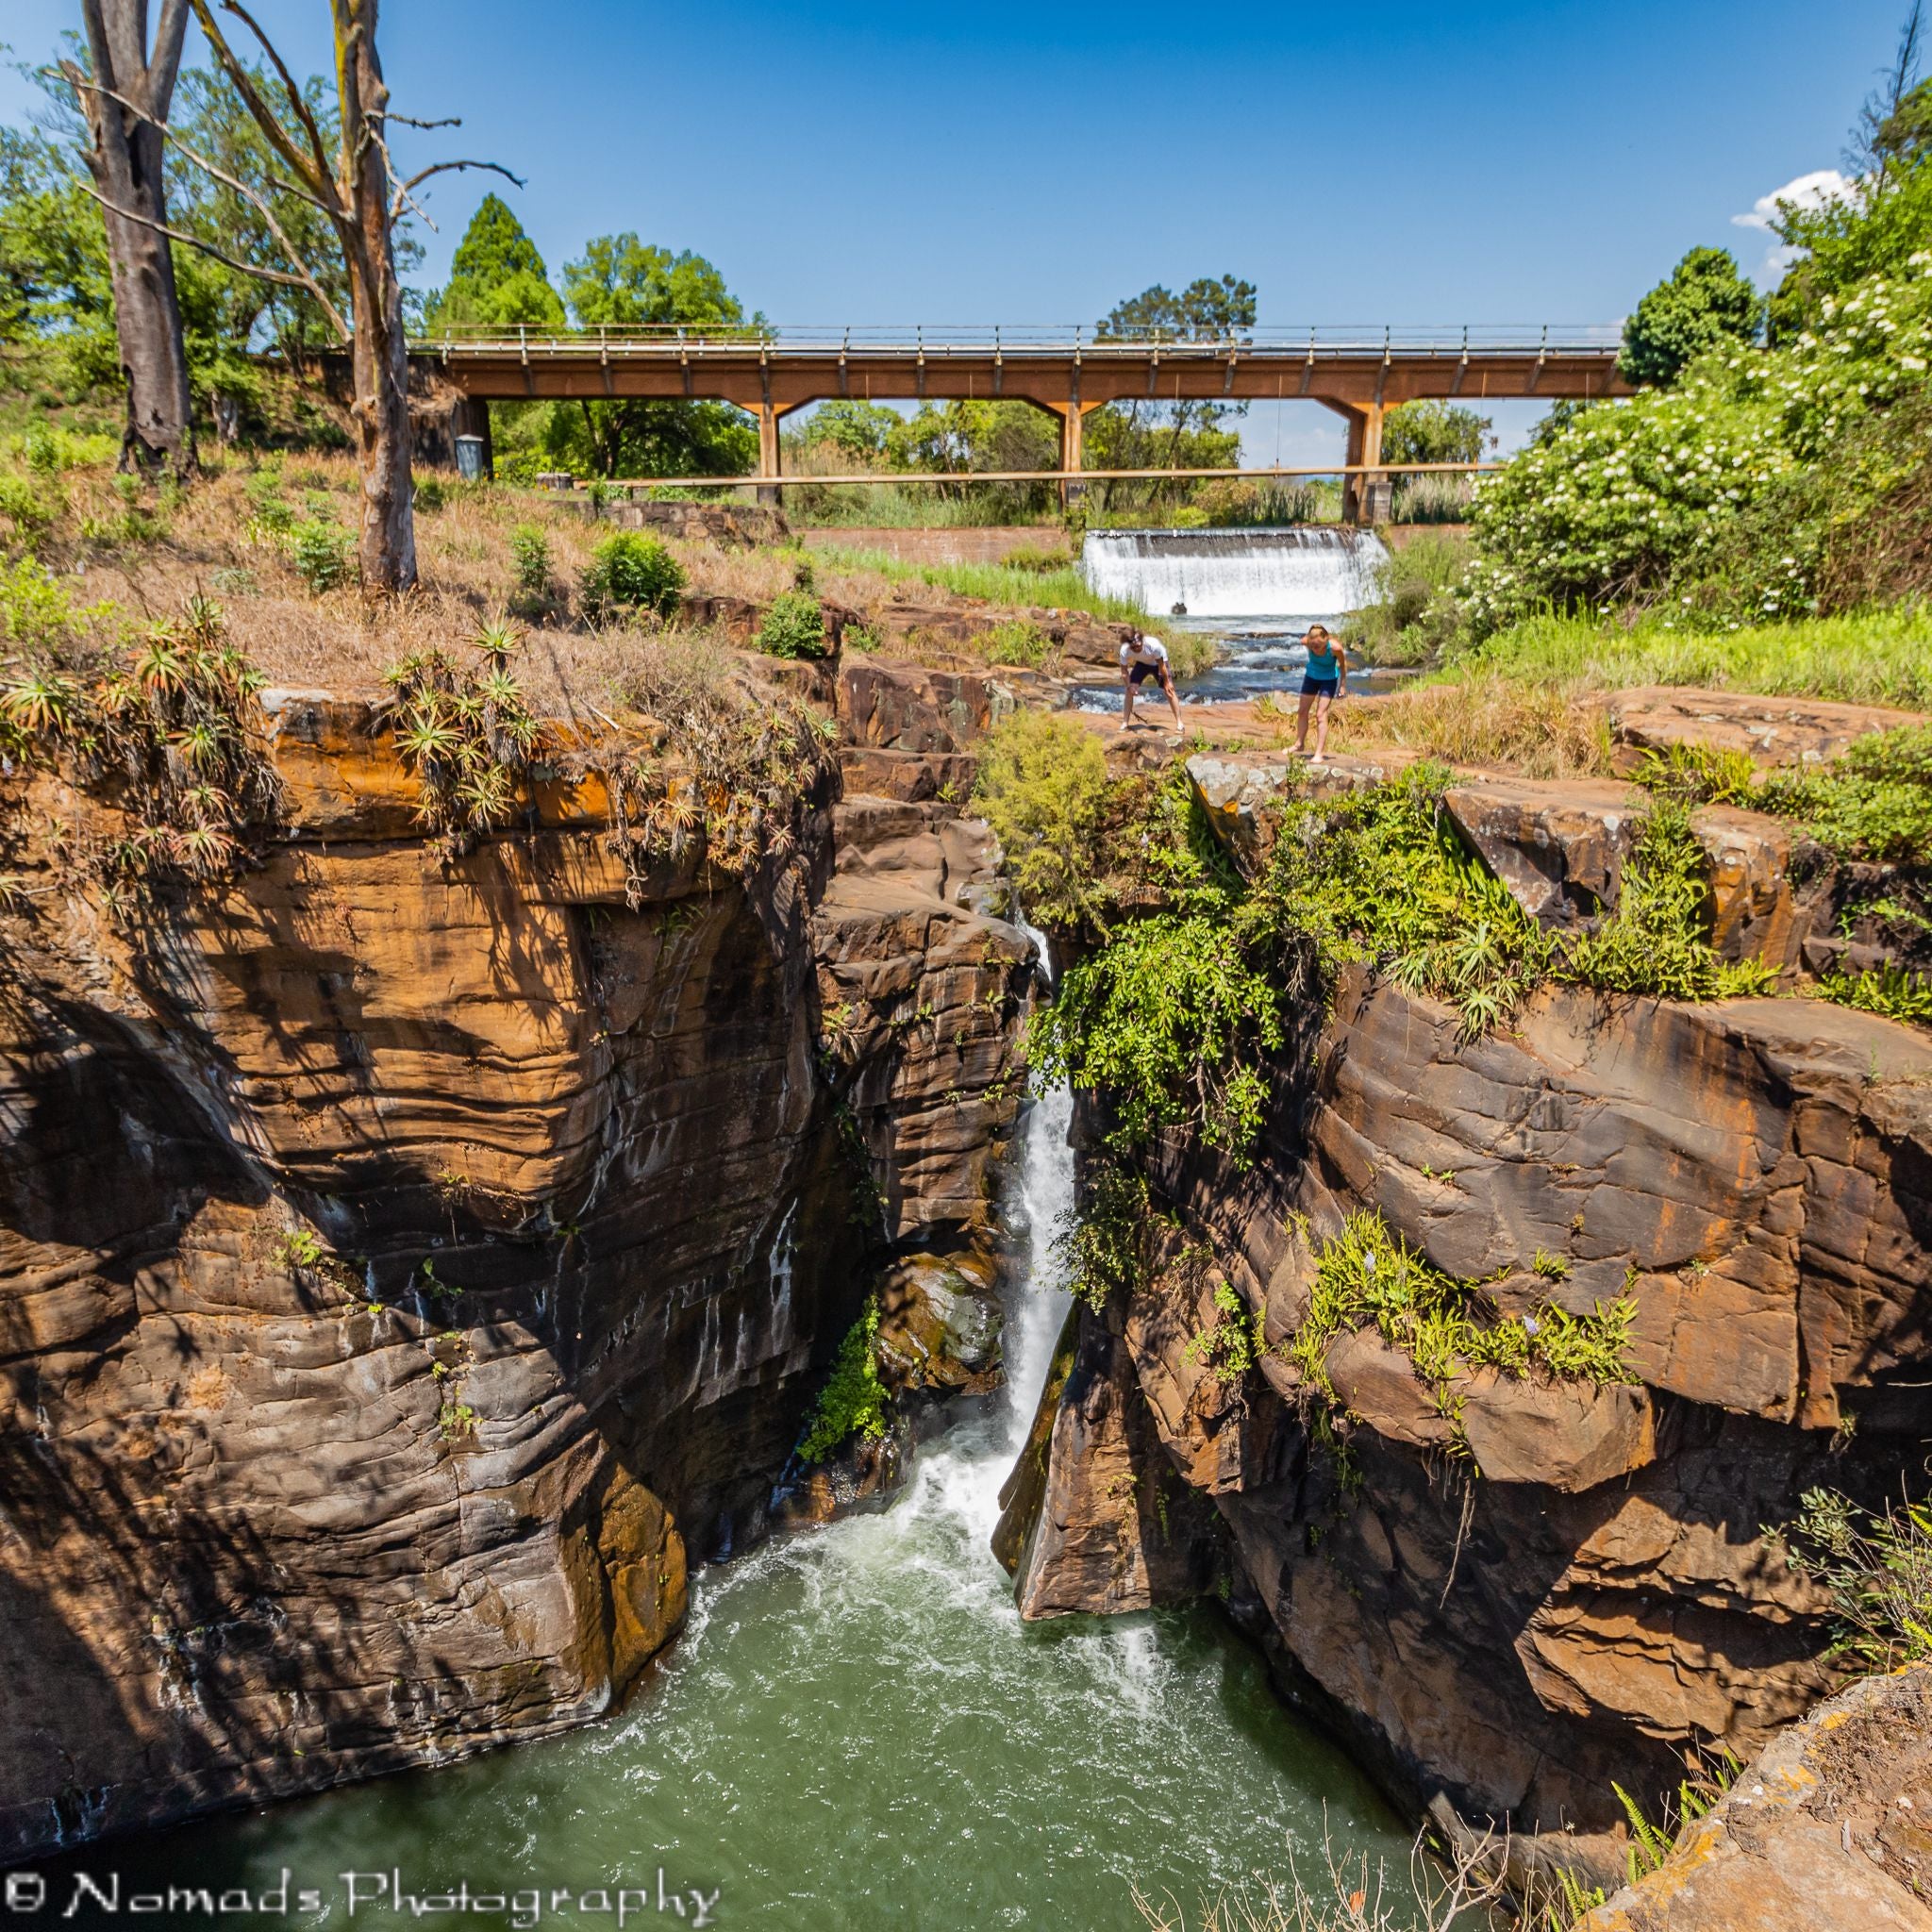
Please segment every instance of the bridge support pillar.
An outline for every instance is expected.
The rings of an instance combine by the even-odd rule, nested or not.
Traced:
[[[1042,405],[1060,420],[1060,470],[1068,474],[1059,484],[1062,507],[1075,502],[1084,495],[1085,485],[1072,478],[1084,468],[1084,419],[1087,412],[1103,406],[1098,403],[1082,403],[1076,399],[1066,403],[1050,403]]]
[[[1388,521],[1391,491],[1390,478],[1375,472],[1382,457],[1382,436],[1385,408],[1380,402],[1360,405],[1334,405],[1345,414],[1348,424],[1346,463],[1354,473],[1344,479],[1343,520],[1357,524],[1372,524]]]
[[[758,428],[759,450],[758,474],[761,477],[776,477],[782,474],[781,450],[778,424],[783,411],[768,402],[752,406]],[[778,506],[782,499],[782,490],[775,484],[758,486],[756,498],[762,505]]]

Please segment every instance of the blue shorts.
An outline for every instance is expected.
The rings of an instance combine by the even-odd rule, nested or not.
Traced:
[[[1334,697],[1340,691],[1340,678],[1319,678],[1305,675],[1300,690],[1300,696]]]
[[[1164,682],[1164,666],[1153,661],[1136,662],[1128,669],[1128,681],[1135,687],[1151,678]]]

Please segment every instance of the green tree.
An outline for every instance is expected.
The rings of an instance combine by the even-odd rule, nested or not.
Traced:
[[[75,398],[116,378],[118,359],[105,233],[96,208],[79,182],[75,154],[37,129],[0,128],[0,339],[33,350],[40,380],[50,381]]]
[[[1221,425],[1245,413],[1245,405],[1186,399],[1110,404],[1090,416],[1084,433],[1089,468],[1230,467],[1239,452],[1239,434]],[[1254,284],[1228,275],[1217,278],[1198,278],[1177,294],[1158,284],[1116,305],[1096,327],[1097,341],[1240,341],[1255,327],[1257,293]],[[1152,504],[1185,491],[1170,484],[1119,486],[1109,483],[1100,487],[1103,508],[1138,498]]]
[[[1750,342],[1757,339],[1764,315],[1764,303],[1725,249],[1699,248],[1690,251],[1668,278],[1644,296],[1625,325],[1619,370],[1626,380],[1641,387],[1669,387],[1696,357],[1724,341]]]
[[[1383,423],[1382,458],[1391,464],[1419,463],[1480,462],[1487,448],[1495,447],[1491,420],[1468,408],[1440,400],[1426,399],[1408,402],[1389,411]]]
[[[485,195],[453,257],[450,281],[426,305],[425,328],[432,335],[446,327],[480,326],[559,328],[565,320],[563,304],[549,281],[543,258],[508,205],[494,192]]]
[[[886,455],[890,440],[902,425],[900,414],[887,407],[862,400],[836,398],[820,403],[806,420],[798,440],[804,447],[822,446],[834,450],[842,458],[859,460],[874,460]]]
[[[604,475],[734,474],[757,467],[757,436],[741,412],[721,403],[625,400],[560,404],[551,417],[547,446],[560,462]],[[584,327],[652,325],[687,328],[695,333],[740,334],[764,326],[762,315],[747,316],[717,268],[702,256],[643,244],[633,231],[591,240],[582,258],[565,266],[562,290],[574,322]]]

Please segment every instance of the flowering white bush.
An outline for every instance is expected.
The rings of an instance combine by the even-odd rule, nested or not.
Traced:
[[[1918,255],[1901,277],[1872,277],[1840,302],[1824,302],[1819,327],[1774,350],[1723,347],[1693,362],[1678,386],[1592,407],[1478,487],[1472,517],[1479,553],[1465,587],[1473,625],[1480,636],[1541,608],[1601,608],[1659,599],[1670,586],[1700,582],[1738,556],[1740,521],[1791,505],[1773,533],[1756,532],[1750,582],[1729,587],[1733,620],[1796,617],[1812,610],[1823,508],[1799,504],[1813,470],[1826,467],[1849,432],[1913,389],[1925,390],[1932,359],[1932,256]],[[1867,477],[1874,490],[1896,477]]]

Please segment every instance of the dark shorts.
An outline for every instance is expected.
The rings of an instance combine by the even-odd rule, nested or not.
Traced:
[[[1324,697],[1335,697],[1340,688],[1340,678],[1319,678],[1305,675],[1300,690],[1301,696]]]
[[[1160,679],[1163,667],[1152,662],[1134,663],[1128,670],[1129,682],[1136,687],[1150,678]]]

